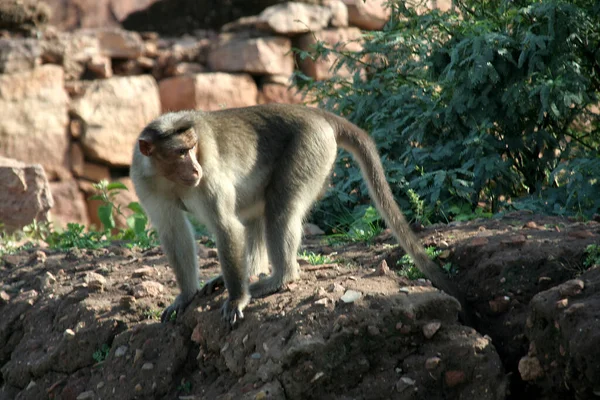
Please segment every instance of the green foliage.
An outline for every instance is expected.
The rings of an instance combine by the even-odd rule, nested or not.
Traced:
[[[600,142],[600,116],[590,106],[598,103],[600,87],[600,6],[594,1],[535,1],[531,0],[488,2],[460,0],[456,2],[461,13],[432,11],[418,14],[400,2],[392,2],[392,18],[383,31],[365,33],[362,53],[349,54],[336,48],[328,49],[320,42],[311,54],[299,52],[300,57],[322,57],[334,52],[340,59],[335,68],[346,67],[354,73],[349,80],[339,76],[317,82],[300,73],[295,76],[297,85],[313,94],[322,106],[344,116],[369,132],[378,144],[388,181],[401,206],[410,217],[423,221],[451,220],[483,204],[492,214],[510,207],[536,207],[542,211],[563,214],[581,213],[589,216],[600,210],[600,196],[596,179],[600,173],[600,160],[597,149]],[[358,169],[347,153],[341,151],[334,168],[334,187],[314,214],[316,219],[327,222],[344,209],[353,209],[367,202],[367,191]]]
[[[148,222],[148,218],[140,204],[137,202],[131,202],[125,207],[133,212],[127,217],[121,209],[121,205],[117,204],[115,200],[121,190],[128,190],[126,186],[119,182],[114,182],[110,183],[104,180],[92,185],[99,193],[89,198],[103,203],[98,209],[98,214],[99,218],[102,223],[104,231],[112,240],[123,240],[128,241],[129,246],[137,245],[142,248],[155,247],[158,243],[155,230],[147,229]],[[126,219],[127,229],[117,229],[115,221],[116,214]]]
[[[367,207],[357,207],[353,213],[349,213],[347,209],[340,209],[340,214],[335,219],[335,225],[334,232],[339,232],[328,236],[327,239],[331,244],[350,242],[369,242],[379,235],[383,230],[381,223],[381,218],[374,207],[369,206]]]
[[[397,265],[401,268],[397,271],[399,275],[407,278],[410,280],[415,280],[427,277],[417,268],[409,254],[405,254],[403,257],[398,260]],[[425,250],[430,259],[434,260],[438,257],[441,252],[442,251],[437,249],[433,246],[425,247]],[[443,267],[446,271],[450,273],[452,269],[451,264],[449,263]]]
[[[298,255],[301,258],[306,260],[312,265],[319,265],[332,263],[333,261],[329,256],[320,254],[317,254],[313,252],[308,252],[304,250]]]
[[[129,216],[125,216],[120,206],[115,204],[115,199],[120,190],[127,190],[126,186],[119,182],[109,183],[105,180],[93,185],[98,190],[98,194],[90,197],[103,203],[98,210],[98,214],[103,226],[103,231],[86,230],[85,226],[75,223],[68,223],[65,230],[55,230],[50,223],[33,221],[21,231],[9,234],[0,229],[0,255],[12,253],[24,250],[35,242],[44,241],[52,248],[65,250],[70,248],[95,249],[105,247],[115,240],[124,241],[126,246],[130,247],[137,246],[143,249],[158,245],[156,232],[147,228],[148,224],[148,218],[138,202],[130,202],[127,207],[132,212]],[[119,215],[126,219],[127,229],[116,229],[115,215]],[[25,239],[29,239],[25,246],[21,244]]]
[[[108,246],[111,243],[103,232],[91,231],[85,231],[85,226],[75,223],[68,223],[65,231],[52,231],[45,240],[49,244],[50,248],[66,250],[71,248],[90,249],[96,249]]]
[[[182,378],[181,383],[178,385],[177,390],[179,392],[186,393],[190,393],[192,389],[192,385],[191,381],[185,380],[187,379]]]
[[[585,254],[586,254],[584,262],[584,266],[588,268],[593,266],[596,265],[600,265],[600,245],[589,245],[586,247]]]
[[[95,351],[92,356],[94,360],[98,363],[102,363],[107,357],[110,351],[110,346],[106,343],[101,346],[101,348]]]
[[[144,310],[143,315],[146,319],[160,321],[162,313],[162,311],[161,310],[153,309],[147,309],[149,310]]]

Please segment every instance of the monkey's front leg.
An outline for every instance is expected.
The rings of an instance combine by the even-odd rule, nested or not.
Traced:
[[[233,325],[239,320],[243,318],[243,310],[250,301],[250,296],[246,264],[243,262],[244,246],[244,227],[240,221],[231,216],[221,218],[220,224],[218,224],[216,235],[218,251],[222,270],[222,276],[229,295],[222,308],[222,312],[223,318]]]
[[[199,287],[199,274],[196,245],[194,239],[192,226],[185,217],[183,212],[175,207],[170,208],[165,204],[160,208],[155,209],[147,206],[151,218],[158,231],[161,244],[175,273],[178,284],[181,291],[173,303],[165,309],[161,317],[161,321],[165,322],[169,320],[173,312],[177,312],[178,316],[182,313],[198,291]]]

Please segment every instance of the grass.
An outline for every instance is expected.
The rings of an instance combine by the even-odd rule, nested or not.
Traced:
[[[325,255],[319,254],[317,254],[313,252],[308,252],[304,250],[300,253],[297,255],[301,258],[304,259],[310,263],[308,264],[315,265],[319,265],[332,263],[335,261],[329,257]]]

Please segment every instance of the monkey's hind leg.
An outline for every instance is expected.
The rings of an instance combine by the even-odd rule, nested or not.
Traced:
[[[262,275],[269,275],[269,263],[265,241],[265,222],[262,216],[253,219],[246,223],[245,242],[245,260],[249,277],[254,276],[259,277]]]
[[[246,227],[245,254],[245,260],[249,277],[253,276],[268,275],[269,271],[268,259],[266,251],[264,232],[264,222],[262,218],[256,218],[248,222]],[[225,282],[222,274],[208,280],[199,290],[199,294],[203,296],[212,294],[218,287],[225,287]]]
[[[251,297],[262,297],[279,291],[285,284],[299,279],[300,273],[297,261],[297,252],[301,241],[303,219],[322,189],[327,178],[337,150],[334,142],[319,141],[318,138],[308,143],[298,143],[294,146],[290,146],[290,151],[280,157],[286,162],[281,163],[272,177],[271,183],[265,191],[265,210],[264,214],[266,229],[267,250],[272,269],[272,275],[268,278],[260,280],[250,286]]]

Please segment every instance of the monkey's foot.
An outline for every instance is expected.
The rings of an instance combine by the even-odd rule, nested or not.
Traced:
[[[250,300],[250,296],[245,294],[241,299],[233,300],[230,297],[226,300],[221,309],[221,313],[224,320],[228,322],[232,327],[240,320],[244,318],[243,309],[246,307]]]
[[[163,323],[168,322],[171,318],[173,312],[176,312],[176,317],[182,314],[185,309],[189,304],[192,300],[195,294],[194,292],[191,296],[189,295],[184,296],[183,294],[178,295],[173,303],[167,307],[166,307],[161,316],[161,322]]]
[[[202,296],[209,295],[213,293],[217,287],[224,287],[224,280],[222,275],[218,275],[218,276],[211,279],[206,282],[199,291],[199,294]]]
[[[282,288],[284,284],[278,280],[273,279],[273,276],[268,278],[262,279],[250,285],[250,292],[252,297],[255,298],[265,297],[266,296],[278,292]]]

